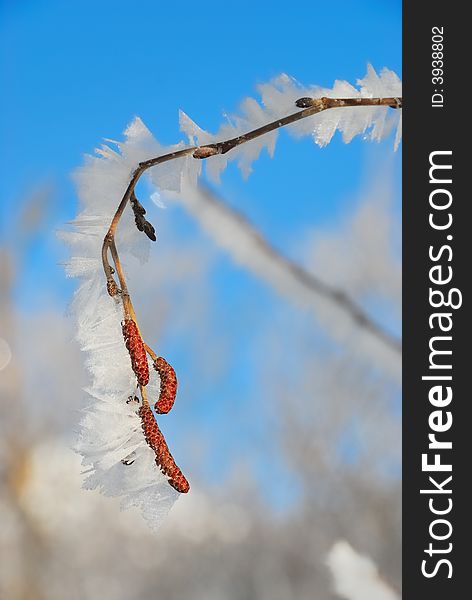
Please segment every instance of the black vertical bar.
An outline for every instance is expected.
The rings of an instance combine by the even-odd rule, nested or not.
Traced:
[[[471,499],[467,484],[472,474],[472,424],[470,407],[472,396],[468,383],[468,374],[472,372],[470,301],[470,280],[472,276],[471,225],[472,198],[464,183],[472,168],[466,164],[472,153],[467,147],[472,128],[471,110],[468,105],[471,65],[470,42],[472,35],[465,12],[465,4],[433,0],[425,3],[407,1],[403,3],[403,78],[404,82],[403,195],[403,337],[404,341],[403,412],[403,597],[407,600],[461,599],[472,596],[469,580],[472,575],[469,540],[471,536]],[[429,471],[422,468],[422,454],[429,465],[438,459],[442,465],[452,465],[452,471]],[[441,304],[440,291],[456,305],[462,300],[461,307],[432,306],[430,295],[433,290],[432,303]],[[452,448],[430,449],[430,434],[435,434],[435,440],[452,443]],[[431,355],[430,342],[434,349],[452,350],[452,354]],[[429,174],[432,161],[452,169],[435,169]],[[446,314],[440,321],[444,330],[451,324],[450,331],[442,331],[435,313]],[[447,405],[447,387],[451,387],[452,399]],[[451,379],[421,379],[424,377],[451,377]],[[436,386],[436,394],[431,401],[430,390]],[[449,512],[434,515],[433,510],[445,511],[450,508]],[[438,368],[430,368],[430,358]],[[450,226],[440,230],[452,219]],[[431,341],[436,336],[444,338]]]

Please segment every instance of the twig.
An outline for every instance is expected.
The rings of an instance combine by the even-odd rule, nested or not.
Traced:
[[[133,173],[129,184],[120,203],[104,240],[102,248],[102,260],[108,286],[113,285],[113,272],[108,260],[108,250],[114,239],[116,229],[123,212],[142,174],[148,169],[159,164],[193,154],[194,158],[203,159],[219,154],[225,154],[237,146],[252,140],[272,131],[331,108],[371,106],[383,106],[397,108],[402,107],[402,99],[393,97],[383,98],[349,98],[339,99],[323,97],[318,99],[301,98],[296,102],[297,106],[306,107],[299,111],[265,125],[240,136],[221,142],[200,146],[194,146],[144,161],[139,164]]]
[[[112,285],[115,283],[113,277],[113,270],[108,261],[108,250],[114,240],[116,229],[125,208],[142,174],[150,167],[179,158],[186,156],[194,151],[196,147],[192,147],[145,161],[140,163],[133,173],[129,184],[113,218],[108,231],[104,239],[102,247],[102,261],[108,285]]]
[[[388,98],[353,98],[339,99],[323,97],[321,98],[302,98],[296,101],[296,105],[304,110],[287,116],[242,135],[226,141],[200,147],[192,154],[196,158],[206,158],[218,154],[224,154],[238,146],[279,128],[331,108],[370,106],[384,106],[393,108],[397,108],[401,107],[401,99],[392,97]]]

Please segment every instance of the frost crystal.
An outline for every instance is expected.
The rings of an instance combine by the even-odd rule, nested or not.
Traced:
[[[191,143],[203,145],[235,137],[296,111],[294,102],[301,97],[361,98],[378,97],[402,97],[402,83],[394,72],[384,67],[379,76],[372,66],[368,65],[366,77],[357,81],[357,88],[345,81],[335,81],[332,89],[315,86],[305,87],[284,73],[269,82],[258,86],[261,98],[262,105],[252,98],[245,99],[241,105],[241,115],[231,115],[215,134],[210,134],[199,127],[182,111],[180,117],[181,130],[187,134]],[[381,106],[336,108],[322,112],[287,126],[288,131],[296,136],[312,135],[315,142],[321,147],[328,145],[337,129],[341,131],[344,143],[348,143],[357,135],[364,135],[366,139],[379,141],[386,136],[396,127],[395,150],[398,146],[401,138],[401,109],[394,110]],[[240,146],[226,155],[216,156],[208,163],[207,172],[216,182],[230,160],[236,160],[244,176],[250,175],[252,162],[256,160],[265,146],[270,156],[274,153],[278,131],[274,131]]]

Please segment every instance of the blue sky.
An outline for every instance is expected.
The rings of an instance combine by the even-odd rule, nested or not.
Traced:
[[[0,48],[3,91],[0,124],[2,182],[0,216],[0,237],[12,238],[9,223],[25,197],[40,183],[51,182],[55,189],[55,212],[49,215],[43,231],[24,251],[23,271],[15,293],[18,306],[25,311],[35,311],[39,295],[64,312],[75,284],[65,279],[59,262],[65,254],[54,233],[76,213],[76,197],[70,174],[104,137],[119,139],[128,122],[138,114],[164,145],[182,140],[177,120],[180,107],[203,128],[216,131],[224,112],[232,112],[245,95],[255,95],[255,86],[284,71],[302,82],[331,86],[336,78],[353,82],[364,76],[368,61],[377,69],[387,66],[401,75],[401,1],[356,1],[288,3],[243,1],[227,3],[213,1],[172,3],[146,0],[136,3],[113,0],[90,1],[0,1]],[[350,204],[366,178],[392,153],[392,140],[379,145],[356,140],[345,146],[338,137],[322,151],[307,139],[296,142],[284,135],[278,144],[274,161],[263,155],[247,182],[231,167],[222,179],[225,198],[248,216],[274,244],[288,253],[308,226],[334,223]],[[237,307],[239,300],[251,295],[256,305],[268,306],[277,301],[270,290],[233,266],[223,255],[214,273],[214,293],[222,305]],[[201,422],[207,424],[220,417],[214,388]],[[170,214],[180,229],[196,227],[177,208]],[[249,376],[243,385],[236,370],[227,373],[227,385],[255,387]],[[400,152],[393,161],[396,186],[400,183]],[[231,331],[237,346],[239,332]],[[182,366],[189,359],[181,356]]]
[[[217,2],[171,2],[145,1],[139,3],[139,12],[131,9],[132,3],[123,1],[73,2],[30,0],[19,2],[2,0],[1,36],[2,78],[7,93],[2,102],[1,122],[3,167],[10,177],[3,184],[2,195],[13,201],[21,197],[32,183],[50,177],[59,185],[63,215],[73,214],[74,193],[68,174],[103,137],[117,138],[133,115],[139,115],[163,143],[172,143],[182,138],[178,128],[178,109],[182,108],[204,128],[215,131],[221,120],[222,111],[233,111],[244,96],[254,93],[255,85],[283,71],[304,82],[330,86],[336,77],[352,81],[363,76],[368,61],[378,68],[385,66],[401,73],[401,21],[400,2],[314,2],[301,4],[239,2],[224,4]],[[293,143],[278,147],[286,165],[285,174],[272,169],[275,190],[285,177],[293,184],[290,173],[296,162],[300,190],[309,189],[310,171],[303,168],[303,162],[321,161],[320,169],[327,177],[316,181],[321,197],[327,188],[333,197],[343,197],[362,177],[366,149],[345,149],[340,142],[320,152],[307,141],[305,146],[293,151]],[[349,152],[349,168],[343,172],[343,180],[333,183],[330,172],[337,172],[337,152]],[[263,175],[251,184],[251,195],[272,196],[272,186]],[[312,215],[305,195],[297,199],[297,219]],[[266,209],[265,214],[272,213],[274,226],[281,217]]]

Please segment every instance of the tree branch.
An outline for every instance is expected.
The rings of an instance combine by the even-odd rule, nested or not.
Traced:
[[[339,99],[324,97],[320,98],[302,98],[296,101],[295,105],[304,110],[287,116],[244,134],[226,141],[199,147],[193,154],[194,158],[206,158],[218,154],[224,154],[238,146],[272,131],[323,111],[333,108],[369,106],[384,106],[393,108],[397,108],[401,107],[401,99],[392,97],[386,98],[353,98]]]
[[[103,242],[102,249],[102,261],[106,279],[107,290],[110,296],[119,296],[123,305],[125,319],[131,319],[136,326],[138,335],[142,338],[115,243],[115,232],[128,201],[132,201],[136,225],[152,239],[154,238],[154,229],[144,218],[145,211],[136,198],[134,190],[140,178],[146,170],[154,166],[193,154],[194,159],[203,159],[220,154],[225,154],[236,147],[277,129],[326,110],[340,107],[383,106],[397,108],[401,106],[401,98],[351,98],[339,99],[323,97],[321,98],[301,98],[295,103],[301,110],[244,134],[228,140],[207,145],[190,147],[140,162],[132,174],[131,179],[119,204]],[[342,308],[360,326],[370,331],[387,345],[399,351],[399,342],[393,339],[378,326],[342,292],[331,287],[310,275],[297,265],[278,255],[261,237],[259,241],[275,262],[283,264],[290,274],[299,282]],[[172,475],[169,465],[175,470],[176,476],[168,481],[179,491],[184,492],[188,491],[188,483],[174,462],[150,409],[145,387],[139,384],[143,404],[139,411],[147,443],[156,451],[156,462],[167,475]],[[116,271],[122,289],[119,289],[113,276]],[[110,250],[115,268],[110,265],[108,256]]]
[[[302,98],[296,101],[296,105],[304,109],[277,120],[237,137],[217,143],[200,146],[195,146],[187,148],[141,162],[133,173],[129,184],[120,203],[104,240],[102,248],[102,260],[108,287],[114,284],[112,269],[108,261],[108,251],[114,239],[116,228],[127,204],[142,174],[151,167],[192,154],[194,158],[203,159],[219,154],[224,154],[238,146],[272,131],[313,115],[328,109],[346,107],[379,106],[398,108],[402,106],[402,99],[393,97],[381,98],[346,98],[342,99],[322,97],[323,98]]]
[[[135,187],[145,171],[157,165],[190,155],[197,159],[202,159],[221,154],[225,154],[236,147],[282,127],[286,126],[326,110],[334,108],[370,106],[382,106],[396,108],[402,107],[402,98],[323,98],[301,98],[295,103],[301,110],[229,140],[201,146],[192,146],[140,162],[133,173],[103,241],[102,250],[102,261],[107,283],[107,289],[110,296],[120,296],[126,318],[131,318],[139,328],[115,242],[115,232],[124,210],[129,201],[133,202],[136,224],[144,229],[143,214],[134,192]],[[358,325],[368,330],[390,347],[399,352],[401,343],[393,338],[372,321],[367,314],[350,299],[344,292],[334,289],[305,271],[299,266],[278,254],[260,237],[258,242],[265,248],[265,252],[277,263],[283,266],[290,275],[308,289],[329,300],[347,312]],[[144,387],[140,386],[144,404],[148,404]],[[113,276],[116,271],[122,288],[120,290]],[[154,234],[151,224],[146,234],[152,239]],[[110,265],[108,258],[110,250],[115,268]]]

